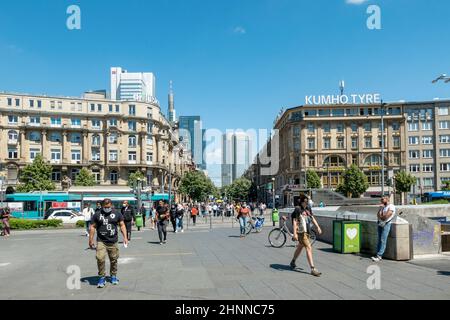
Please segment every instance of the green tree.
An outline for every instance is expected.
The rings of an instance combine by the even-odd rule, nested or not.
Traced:
[[[321,180],[319,176],[316,171],[309,169],[311,170],[308,170],[306,175],[307,183],[307,188],[313,189],[317,189],[321,188],[322,185]]]
[[[210,195],[217,196],[219,195],[219,191],[213,183],[210,178],[206,177],[203,171],[191,171],[186,173],[181,180],[179,187],[179,191],[184,195],[189,197],[192,201],[203,201],[207,200]]]
[[[442,190],[445,191],[450,191],[450,180],[446,180],[448,181],[443,181],[443,184],[446,185],[442,187]]]
[[[358,198],[369,188],[368,180],[365,174],[355,165],[351,165],[350,168],[346,169],[343,175],[343,182],[338,186],[337,191],[343,194],[347,197]]]
[[[401,194],[402,200],[402,204],[406,203],[405,202],[405,193],[410,192],[412,185],[413,187],[416,183],[416,178],[412,175],[408,173],[405,171],[399,171],[395,176],[395,187],[397,194]]]
[[[32,164],[27,165],[21,172],[19,179],[21,183],[17,188],[17,192],[26,192],[24,193],[39,191],[51,191],[55,189],[55,186],[51,180],[52,166],[46,163],[41,155],[37,155]]]
[[[235,180],[229,188],[228,193],[230,198],[235,201],[247,201],[249,197],[252,187],[252,182],[249,180],[245,178],[242,178]]]
[[[136,181],[145,179],[144,175],[141,171],[137,171],[130,174],[128,180],[128,186],[132,188],[136,187],[138,182]]]
[[[74,184],[75,186],[90,187],[95,185],[96,184],[95,179],[92,173],[92,172],[85,168],[82,168],[79,173],[76,177]]]

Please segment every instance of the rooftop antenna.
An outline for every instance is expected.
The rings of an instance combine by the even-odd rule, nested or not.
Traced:
[[[345,81],[343,80],[342,79],[339,83],[340,93],[341,97],[344,93],[345,85]]]

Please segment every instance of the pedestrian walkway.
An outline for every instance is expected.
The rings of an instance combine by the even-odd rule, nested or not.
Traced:
[[[383,261],[380,265],[381,290],[369,290],[367,286],[367,267],[374,265],[368,258],[355,255],[343,255],[332,252],[330,245],[318,242],[314,245],[316,265],[323,274],[319,279],[310,275],[304,254],[298,259],[298,266],[304,270],[291,271],[288,266],[294,249],[291,245],[280,249],[271,248],[267,242],[268,227],[260,234],[253,233],[245,239],[239,239],[238,228],[232,229],[227,227],[210,230],[198,228],[177,234],[169,233],[167,245],[159,245],[157,232],[149,230],[133,233],[134,238],[128,249],[121,248],[119,267],[120,286],[108,286],[102,290],[96,288],[96,271],[95,252],[87,249],[87,239],[81,235],[82,231],[78,230],[14,234],[11,239],[0,241],[1,250],[0,267],[1,299],[121,299],[125,296],[129,299],[241,299],[245,300],[276,299],[450,299],[450,262],[437,264],[438,269],[406,262]],[[76,265],[80,267],[82,280],[80,290],[68,290],[67,285],[67,266]]]

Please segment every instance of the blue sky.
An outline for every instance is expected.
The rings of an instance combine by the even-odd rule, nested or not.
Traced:
[[[450,2],[442,0],[389,0],[365,1],[361,4],[350,4],[345,0],[131,0],[124,1],[88,0],[79,1],[46,0],[0,1],[0,91],[13,91],[78,96],[86,90],[109,88],[109,67],[122,66],[130,71],[151,71],[156,74],[158,97],[165,112],[169,79],[174,81],[177,113],[183,115],[199,114],[203,117],[206,127],[224,130],[228,128],[271,128],[274,119],[280,108],[303,104],[305,95],[338,93],[338,80],[345,79],[349,93],[380,93],[385,101],[406,100],[430,100],[436,97],[450,98],[450,84],[431,85],[431,79],[442,73],[450,73]],[[82,14],[82,30],[70,32],[66,27],[66,8],[72,4],[80,5]],[[367,7],[371,4],[378,4],[382,11],[382,30],[370,30],[366,27]]]

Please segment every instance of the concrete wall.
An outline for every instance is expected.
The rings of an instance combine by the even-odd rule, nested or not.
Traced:
[[[355,212],[329,211],[321,210],[315,212],[315,217],[322,229],[323,233],[318,239],[327,243],[333,244],[333,221],[337,219],[356,219],[361,222],[361,251],[370,254],[375,254],[377,247],[377,223],[376,216],[371,214],[361,214],[355,215]],[[409,223],[401,218],[397,218],[394,222],[388,239],[387,248],[384,257],[388,259],[402,261],[412,259],[412,251],[411,232]],[[288,225],[292,231],[290,215],[294,209],[282,209],[280,215],[288,216]]]

